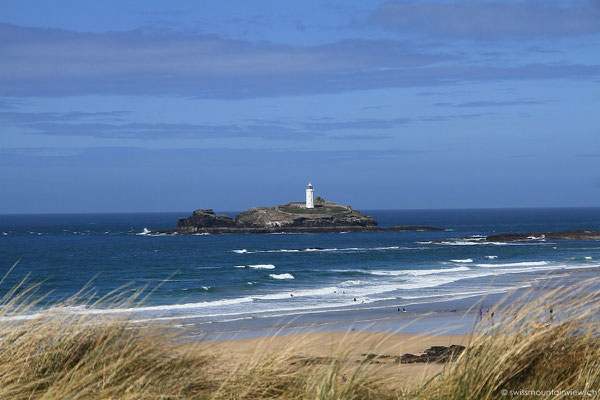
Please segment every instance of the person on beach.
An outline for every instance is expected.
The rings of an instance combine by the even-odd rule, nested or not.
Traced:
[[[479,313],[480,321],[482,320],[482,310],[480,307]]]
[[[406,312],[406,310],[403,306],[402,311],[405,312]]]
[[[553,308],[551,307],[549,311],[550,317],[550,322],[553,322]]]

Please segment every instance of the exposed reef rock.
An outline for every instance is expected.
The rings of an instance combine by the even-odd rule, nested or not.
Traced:
[[[444,231],[444,229],[440,228],[433,227],[427,226],[412,226],[402,225],[398,225],[391,228],[382,228],[383,231]]]
[[[485,238],[479,237],[473,237],[463,238],[463,239],[480,241],[484,240],[487,242],[514,242],[518,241],[523,242],[532,242],[550,240],[600,240],[600,231],[584,230],[572,230],[574,231],[552,232],[520,233],[508,233],[486,236]]]
[[[430,363],[434,362],[439,363],[445,363],[451,361],[459,356],[465,349],[465,347],[460,345],[453,345],[449,346],[433,346],[428,349],[421,355],[415,355],[408,353],[396,358],[396,362],[403,363]]]
[[[165,231],[152,232],[151,234],[209,234],[232,233],[317,233],[350,232],[412,231],[431,231],[443,229],[423,226],[409,226],[401,225],[391,228],[380,228],[376,220],[353,209],[349,205],[345,206],[326,201],[318,196],[315,200],[315,208],[306,208],[303,203],[291,203],[269,207],[258,207],[252,208],[237,215],[234,219],[229,216],[216,214],[212,209],[199,209],[194,211],[192,215],[186,218],[180,218],[176,228]]]
[[[425,350],[423,354],[417,355],[406,353],[400,356],[401,355],[392,356],[388,354],[365,353],[361,354],[362,360],[356,361],[358,362],[381,363],[387,360],[391,360],[396,363],[446,363],[455,360],[466,348],[461,345],[451,345],[449,346],[433,346]]]
[[[193,228],[202,226],[207,228],[226,227],[235,227],[235,222],[231,216],[215,214],[212,209],[198,209],[193,212],[192,216],[185,218],[180,218],[178,222],[178,228]]]

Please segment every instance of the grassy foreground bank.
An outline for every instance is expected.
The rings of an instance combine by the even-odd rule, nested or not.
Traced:
[[[105,314],[81,313],[72,299],[52,310],[30,317],[37,300],[35,288],[14,288],[2,298],[0,306],[0,399],[394,399],[489,399],[519,397],[523,391],[532,390],[528,398],[573,398],[572,389],[585,394],[584,398],[600,398],[596,390],[600,388],[600,343],[597,338],[599,302],[591,282],[574,287],[545,290],[543,297],[531,292],[524,300],[494,309],[496,321],[485,320],[475,326],[473,334],[463,339],[467,349],[452,362],[433,366],[419,375],[396,373],[389,363],[377,363],[366,357],[356,360],[357,334],[335,338],[336,346],[324,346],[321,355],[299,356],[303,350],[312,346],[309,335],[297,335],[293,340],[273,346],[269,339],[253,345],[253,351],[236,355],[234,342],[222,347],[209,343],[175,344],[173,331],[160,326],[132,325],[124,316],[107,318]],[[364,336],[371,353],[380,353],[386,345],[406,350],[408,343],[392,343],[400,336],[379,334],[373,342],[373,336]],[[138,299],[116,302],[116,307],[125,307]],[[85,309],[93,311],[97,305],[89,304]],[[552,320],[547,312],[553,308]]]

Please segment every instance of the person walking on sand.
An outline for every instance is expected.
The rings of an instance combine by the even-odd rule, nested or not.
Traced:
[[[553,322],[553,308],[551,307],[549,311],[550,317],[550,322]]]
[[[482,320],[482,310],[480,307],[479,313],[480,321]]]

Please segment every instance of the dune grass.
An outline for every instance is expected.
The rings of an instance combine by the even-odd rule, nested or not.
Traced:
[[[412,394],[417,398],[440,399],[490,399],[526,396],[530,398],[600,398],[600,319],[600,296],[596,290],[597,284],[596,280],[565,287],[560,286],[547,291],[542,295],[534,291],[526,293],[517,301],[499,307],[501,317],[496,326],[474,330],[466,351],[453,363],[449,364],[440,375],[415,390]]]
[[[143,300],[137,294],[127,299],[112,294],[84,307],[87,312],[80,312],[82,294],[37,315],[33,311],[40,299],[34,286],[25,288],[23,283],[7,293],[0,301],[0,399],[365,399],[485,399],[512,398],[510,391],[528,390],[541,391],[534,398],[570,398],[559,390],[578,390],[595,395],[587,398],[600,398],[600,393],[590,391],[600,389],[600,344],[598,340],[598,297],[589,283],[546,291],[543,296],[529,296],[527,300],[495,309],[499,318],[495,325],[481,324],[475,327],[467,348],[456,360],[445,365],[442,372],[425,381],[398,382],[369,362],[348,362],[350,349],[338,351],[320,361],[308,360],[298,361],[295,350],[306,344],[296,342],[283,351],[270,351],[268,339],[249,357],[234,359],[229,355],[208,350],[211,346],[179,345],[174,331],[165,326],[135,324],[127,320],[127,313],[108,315],[90,312],[109,301],[116,307],[124,308]],[[552,304],[557,318],[548,325],[547,307]]]

